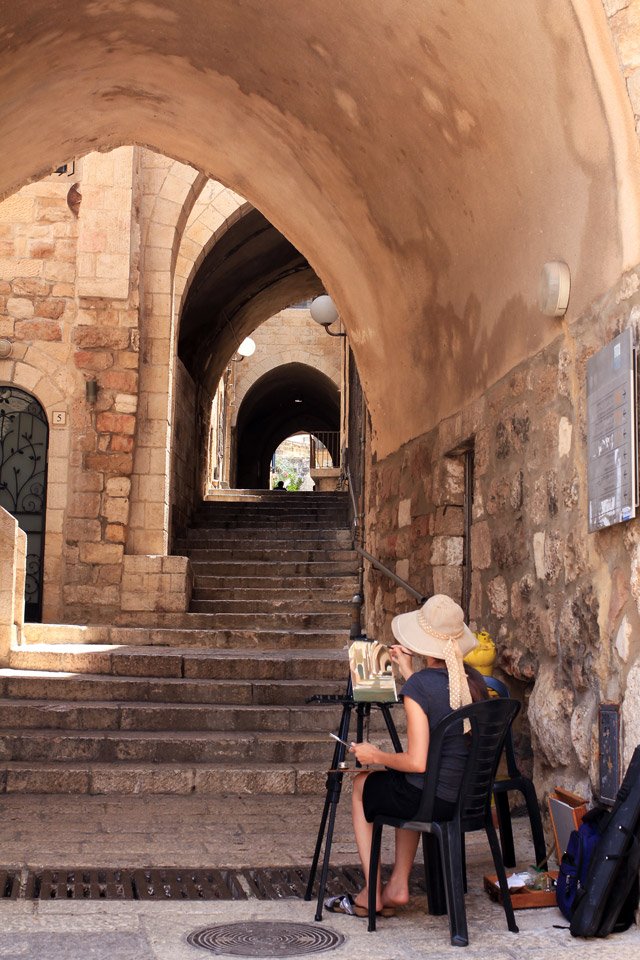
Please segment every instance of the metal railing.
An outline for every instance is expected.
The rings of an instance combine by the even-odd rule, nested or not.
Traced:
[[[336,468],[340,466],[340,431],[318,431],[310,435],[310,469]]]
[[[429,598],[417,590],[408,583],[366,550],[356,544],[355,551],[364,558],[368,560],[374,567],[387,575],[387,576],[401,587],[421,605]]]

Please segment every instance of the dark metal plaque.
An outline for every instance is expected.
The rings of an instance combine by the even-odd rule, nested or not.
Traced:
[[[587,413],[589,532],[634,518],[637,505],[636,478],[637,474],[636,419],[636,355],[631,330],[627,329],[588,360],[587,368]]]
[[[599,707],[599,763],[600,785],[600,799],[606,803],[614,803],[620,784],[620,705],[615,703],[602,703]]]

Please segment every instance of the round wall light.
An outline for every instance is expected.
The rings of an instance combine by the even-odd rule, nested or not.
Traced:
[[[238,348],[237,351],[238,354],[243,357],[251,357],[255,353],[256,347],[255,341],[250,337],[246,337],[241,343]]]
[[[538,303],[540,311],[546,316],[555,317],[563,316],[567,309],[569,300],[571,283],[569,267],[564,261],[549,261],[543,267],[540,278],[538,294]]]
[[[327,327],[336,321],[339,316],[338,311],[332,298],[326,294],[318,297],[311,303],[310,310],[312,319],[323,327]]]
[[[2,338],[0,341],[0,359],[4,359],[9,357],[12,352],[12,348],[13,344],[10,340]]]

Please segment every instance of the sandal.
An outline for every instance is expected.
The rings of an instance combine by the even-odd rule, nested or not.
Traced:
[[[329,897],[324,903],[325,908],[328,912],[337,913],[353,916],[361,916],[356,911],[363,909],[358,905],[356,905],[351,895],[347,893],[341,895]],[[364,917],[369,913],[365,910]]]
[[[328,912],[337,913],[364,918],[368,918],[368,908],[356,903],[349,893],[331,897],[325,901],[324,906]],[[377,911],[377,915],[383,917],[391,917],[395,916],[396,911],[395,907],[388,906]]]

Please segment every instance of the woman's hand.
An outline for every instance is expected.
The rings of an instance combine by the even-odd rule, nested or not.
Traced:
[[[355,755],[358,762],[365,765],[376,763],[380,763],[380,758],[381,752],[379,748],[368,742],[356,743],[352,743],[349,752]]]
[[[392,661],[396,664],[405,680],[406,680],[415,672],[412,663],[412,653],[401,645],[394,645],[389,648]]]

